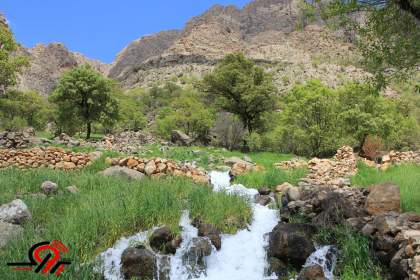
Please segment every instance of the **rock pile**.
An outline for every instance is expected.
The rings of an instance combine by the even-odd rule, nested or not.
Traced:
[[[90,164],[91,160],[89,154],[69,152],[61,148],[53,147],[37,147],[26,150],[18,150],[10,149],[0,150],[0,168],[10,167],[12,166],[24,169],[29,168],[47,167],[55,169],[68,170],[82,168]]]
[[[7,148],[26,148],[30,145],[31,141],[35,134],[34,130],[32,128],[28,128],[23,131],[16,132],[12,131],[8,131],[0,132],[0,147]]]
[[[386,164],[389,163],[393,164],[412,163],[420,163],[420,151],[409,151],[405,152],[391,151],[389,154],[382,157],[382,164]]]
[[[104,137],[101,141],[95,142],[89,144],[97,148],[105,149],[110,150],[114,150],[119,152],[126,153],[130,154],[138,152],[139,148],[144,145],[148,144],[152,144],[157,142],[156,138],[150,133],[140,131],[136,132],[132,131],[125,131],[115,135],[110,134]]]
[[[231,157],[226,159],[225,158],[224,162],[226,165],[231,167],[230,172],[231,177],[235,177],[248,172],[255,171],[262,171],[263,169],[264,168],[255,164],[249,159],[247,160],[241,159],[237,157]]]
[[[283,161],[275,164],[275,166],[276,168],[285,170],[303,168],[307,168],[308,166],[308,162],[304,160],[298,159],[293,159],[289,161]]]
[[[413,213],[400,213],[400,199],[398,187],[392,184],[386,183],[373,186],[367,189],[351,188],[346,187],[342,188],[320,186],[304,187],[300,189],[300,196],[298,200],[291,200],[285,192],[281,198],[283,207],[280,213],[283,222],[287,222],[292,214],[301,214],[312,221],[311,225],[319,227],[343,225],[345,224],[357,231],[372,238],[374,254],[383,265],[391,268],[390,272],[393,279],[420,279],[420,215]],[[279,249],[276,245],[271,251]],[[289,244],[291,248],[293,244]]]
[[[307,163],[310,170],[309,174],[299,183],[299,186],[329,186],[342,187],[350,185],[350,181],[348,178],[357,173],[357,159],[353,152],[352,147],[344,146],[338,150],[333,159],[323,159],[313,158]]]
[[[55,140],[51,141],[55,144],[61,145],[65,145],[70,147],[74,147],[82,145],[80,141],[75,139],[64,133],[61,133],[60,135],[53,139]]]
[[[171,176],[179,176],[191,178],[194,182],[199,183],[209,184],[210,178],[205,172],[194,167],[190,164],[184,164],[182,165],[172,160],[157,158],[146,159],[131,156],[133,157],[117,158],[108,158],[107,161],[110,164],[114,166],[126,167],[130,169],[135,170],[152,178],[160,178],[168,175]]]

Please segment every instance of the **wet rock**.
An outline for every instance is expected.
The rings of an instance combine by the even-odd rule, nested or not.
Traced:
[[[165,256],[158,256],[158,279],[161,280],[170,280],[170,273],[171,269],[170,256],[163,255]]]
[[[266,187],[261,187],[263,188],[258,189],[259,194],[262,195],[268,195],[272,192],[271,191],[270,189]]]
[[[141,180],[145,177],[144,173],[125,167],[117,166],[113,166],[108,168],[101,172],[99,173],[105,176],[120,176],[130,180]]]
[[[192,239],[189,244],[187,249],[182,257],[183,265],[186,267],[189,274],[189,278],[196,278],[206,271],[206,264],[205,257],[211,255],[212,249],[211,244],[209,239],[204,237],[198,237]]]
[[[256,195],[255,200],[256,203],[261,205],[264,206],[265,206],[271,203],[272,202],[272,198],[268,195]]]
[[[367,198],[366,202],[365,207],[368,213],[372,215],[377,215],[383,213],[389,212],[391,211],[400,212],[400,192],[399,188],[395,185],[391,183],[384,183],[370,187],[370,193]]]
[[[50,181],[46,181],[42,183],[41,188],[44,194],[49,195],[51,195],[57,193],[58,189],[58,185],[55,183]]]
[[[171,134],[171,142],[175,144],[185,146],[189,146],[193,141],[188,135],[178,130],[173,130]]]
[[[156,257],[154,253],[144,248],[127,248],[123,253],[121,257],[121,271],[125,279],[139,278],[142,279],[154,279],[157,273],[157,261]]]
[[[168,227],[161,227],[163,228],[156,229],[152,234],[149,240],[150,245],[154,250],[159,251],[166,254],[174,254],[179,246],[180,246],[182,239],[181,237],[175,237],[174,235]]]
[[[269,235],[268,255],[271,257],[275,257],[285,262],[293,265],[299,267],[303,265],[307,259],[315,249],[312,239],[313,235],[318,231],[315,226],[308,224],[285,224],[279,223]]]
[[[210,239],[211,242],[216,249],[219,250],[221,249],[221,240],[220,231],[214,226],[210,224],[208,224],[200,223],[198,226],[198,236],[202,237],[206,237]]]
[[[300,280],[327,280],[327,278],[325,276],[323,269],[320,265],[310,265],[312,266],[304,267],[302,270],[299,275],[297,279]]]
[[[20,199],[16,199],[9,203],[1,205],[0,208],[0,221],[6,222],[7,223],[18,224],[22,224],[28,220],[32,218],[31,214],[28,209],[27,205],[21,200]]]
[[[23,227],[13,224],[0,221],[0,248],[4,247],[11,240],[16,238],[22,234],[23,232]]]
[[[287,276],[288,273],[287,266],[284,262],[279,259],[273,257],[269,257],[267,261],[268,261],[268,271],[267,275],[269,276],[273,274],[274,273],[277,277],[281,279],[283,277]]]

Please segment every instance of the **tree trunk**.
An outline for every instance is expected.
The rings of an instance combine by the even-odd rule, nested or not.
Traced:
[[[87,124],[87,129],[86,138],[87,140],[90,139],[91,131],[91,124],[89,121]]]

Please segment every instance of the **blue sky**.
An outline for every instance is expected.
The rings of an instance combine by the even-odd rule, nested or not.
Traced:
[[[38,43],[63,42],[70,50],[80,52],[91,58],[99,59],[105,62],[111,62],[119,51],[130,42],[142,36],[164,30],[182,28],[190,17],[200,14],[215,4],[227,5],[231,4],[242,7],[250,0],[118,0],[0,0],[0,12],[4,12],[8,19],[18,41],[27,47],[31,47]]]

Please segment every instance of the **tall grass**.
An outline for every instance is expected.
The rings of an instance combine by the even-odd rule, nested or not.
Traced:
[[[358,166],[359,171],[352,179],[352,184],[356,186],[367,187],[376,184],[386,182],[391,182],[399,186],[401,195],[401,202],[403,211],[412,211],[420,213],[420,165],[408,164],[397,166],[393,166],[385,171],[380,171],[375,168],[367,167],[364,163],[359,163]]]
[[[89,263],[100,252],[110,246],[122,236],[131,234],[157,226],[166,225],[170,227],[176,232],[180,231],[178,224],[183,209],[190,209],[191,217],[199,216],[224,231],[233,232],[251,220],[251,213],[248,201],[236,196],[212,192],[210,188],[200,185],[196,185],[187,179],[173,178],[157,181],[146,179],[136,182],[114,177],[103,177],[96,172],[106,166],[103,158],[84,170],[70,172],[58,171],[48,169],[26,170],[8,169],[0,170],[0,203],[6,203],[15,198],[16,193],[28,193],[22,196],[34,218],[24,226],[24,235],[0,250],[0,259],[4,262],[24,261],[27,256],[27,250],[36,242],[57,239],[70,247],[70,258],[73,263],[66,271],[62,279],[97,279]],[[60,190],[74,184],[80,189],[80,194],[72,195],[62,191],[58,194],[47,198],[36,197],[29,194],[40,192],[41,183],[47,179],[58,183]],[[0,279],[46,279],[43,275],[36,275],[31,272],[11,272],[9,267],[0,265]]]
[[[366,237],[358,233],[352,231],[344,227],[340,227],[336,228],[321,228],[316,237],[317,241],[323,244],[334,244],[340,249],[340,255],[338,259],[337,266],[334,273],[338,279],[347,280],[378,280],[382,279],[381,275],[382,269],[374,260],[370,251],[370,240]]]

